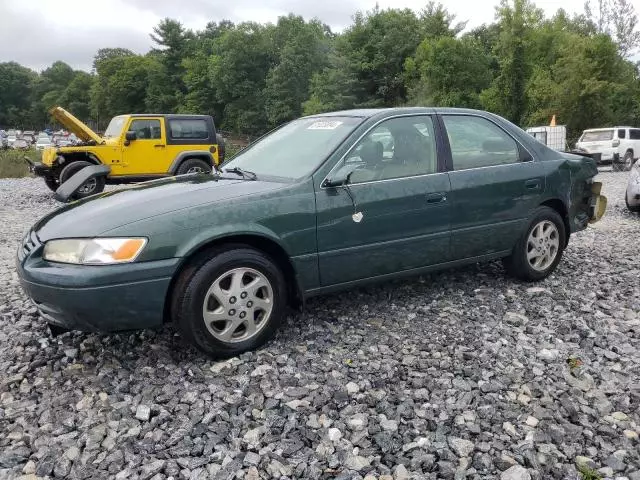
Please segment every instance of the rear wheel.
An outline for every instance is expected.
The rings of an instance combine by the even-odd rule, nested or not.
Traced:
[[[212,251],[210,255],[187,269],[177,283],[172,300],[172,317],[185,339],[212,357],[228,357],[257,348],[273,336],[286,311],[286,284],[284,276],[276,264],[267,256],[258,250],[238,245]]]
[[[192,158],[184,161],[179,167],[177,171],[178,176],[179,175],[197,173],[211,173],[212,170],[209,164],[203,160],[194,158]]]
[[[566,237],[565,226],[562,217],[554,210],[545,206],[536,208],[526,230],[516,244],[510,257],[503,261],[509,274],[524,281],[537,281],[548,277],[556,268],[561,259],[565,247]]]
[[[634,162],[634,159],[633,152],[629,151],[627,151],[624,156],[622,162],[623,167],[624,171],[630,171],[633,166]]]
[[[78,189],[72,198],[75,199],[81,199],[99,193],[103,191],[106,183],[104,176],[100,176],[89,180]],[[79,161],[75,161],[65,166],[61,171],[59,179],[61,185],[74,175],[84,168],[93,165],[92,163],[80,160]]]

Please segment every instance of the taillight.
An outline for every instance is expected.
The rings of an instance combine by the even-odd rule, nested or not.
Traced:
[[[620,145],[620,141],[619,139],[615,139],[614,141],[613,139],[612,146],[614,147],[618,147]]]

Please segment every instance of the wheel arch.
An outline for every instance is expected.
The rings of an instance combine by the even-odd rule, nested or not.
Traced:
[[[204,161],[214,169],[215,164],[214,159],[212,153],[206,150],[195,150],[193,151],[184,151],[179,153],[174,159],[171,164],[169,168],[169,172],[171,175],[175,175],[181,164],[185,161],[189,159],[199,159]]]
[[[61,165],[65,165],[69,163],[69,162],[83,160],[98,165],[103,164],[97,155],[91,152],[63,152],[58,156],[64,158],[64,163],[57,162]]]
[[[568,243],[571,231],[570,226],[568,211],[566,204],[561,199],[557,198],[553,198],[545,201],[540,204],[540,206],[545,206],[550,208],[556,211],[560,215],[563,220],[565,228],[565,243],[564,247],[566,247]]]
[[[246,234],[237,234],[221,236],[210,240],[202,244],[184,256],[171,280],[170,284],[167,290],[164,307],[163,322],[168,324],[171,320],[173,293],[176,289],[181,287],[187,279],[186,272],[197,265],[209,255],[211,251],[228,245],[251,247],[268,255],[281,269],[286,281],[288,302],[293,308],[298,307],[302,304],[303,298],[295,269],[287,252],[278,242],[266,236],[252,233]]]

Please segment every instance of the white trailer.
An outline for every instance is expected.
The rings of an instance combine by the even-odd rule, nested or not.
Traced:
[[[550,148],[560,151],[566,151],[567,146],[566,139],[566,127],[562,125],[557,126],[540,126],[527,128],[525,131]]]

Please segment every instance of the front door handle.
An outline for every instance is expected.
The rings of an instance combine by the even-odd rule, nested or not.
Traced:
[[[539,179],[530,179],[526,181],[525,180],[525,185],[526,189],[531,190],[537,190],[541,188],[541,180]]]
[[[434,204],[441,203],[446,201],[446,194],[442,193],[431,193],[426,196],[428,205],[429,204]]]
[[[165,145],[163,144],[158,144],[154,145],[154,148],[165,148]]]

